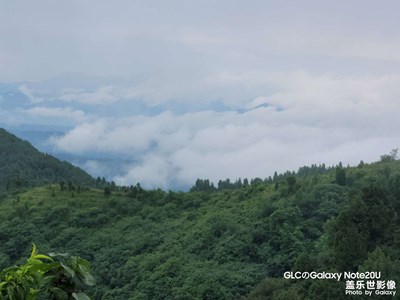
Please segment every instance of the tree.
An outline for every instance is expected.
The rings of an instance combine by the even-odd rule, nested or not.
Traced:
[[[111,188],[109,186],[105,186],[107,187],[104,187],[104,194],[105,196],[109,196],[111,193]]]
[[[337,167],[336,170],[335,177],[336,175],[336,183],[339,185],[344,186],[346,183],[346,174],[345,170],[341,167]]]
[[[59,183],[60,187],[60,190],[63,191],[64,191],[65,187],[65,183],[62,179]]]
[[[337,268],[341,271],[355,271],[358,265],[360,265],[367,256],[368,248],[368,243],[370,236],[368,226],[366,223],[366,209],[365,204],[361,201],[354,201],[348,209],[339,214],[339,215],[334,221],[328,222],[327,227],[329,244],[332,246],[333,252],[333,258]]]
[[[278,179],[278,175],[276,171],[275,171],[273,176],[273,180],[275,183]]]
[[[290,176],[286,178],[286,179],[288,186],[288,192],[290,195],[294,193],[295,192],[296,178],[295,176]]]
[[[68,190],[70,191],[74,191],[75,190],[75,186],[71,180],[69,180],[68,183]]]
[[[392,223],[395,219],[395,212],[389,203],[389,201],[384,191],[379,187],[374,185],[362,189],[361,194],[361,199],[365,205],[367,209],[365,215],[366,222],[365,222],[368,226],[370,233],[370,242],[375,243],[380,240],[384,239],[385,235],[389,233],[387,229],[391,227]]]
[[[400,266],[400,260],[393,260],[385,254],[383,250],[378,246],[374,251],[369,253],[368,257],[358,269],[359,272],[367,272],[371,270],[379,270],[384,278],[393,279],[399,279],[399,275],[398,271]]]
[[[257,177],[257,178],[252,179],[250,183],[252,185],[256,185],[261,184],[263,183],[262,179]]]
[[[381,160],[379,161],[384,162],[389,162],[394,161],[396,160],[398,155],[398,151],[399,149],[397,148],[395,149],[394,149],[388,154],[381,155]]]

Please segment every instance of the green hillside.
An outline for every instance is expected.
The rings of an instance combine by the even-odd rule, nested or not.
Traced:
[[[32,242],[36,243],[42,252],[66,252],[83,257],[91,262],[98,285],[88,292],[94,299],[319,299],[353,299],[345,295],[345,281],[325,280],[287,280],[282,277],[285,271],[341,272],[346,271],[381,271],[383,280],[400,281],[400,231],[398,214],[400,209],[400,162],[390,155],[385,155],[380,162],[351,168],[319,169],[315,172],[305,172],[306,167],[297,175],[287,173],[269,181],[255,180],[231,189],[213,189],[209,191],[198,191],[201,181],[189,193],[154,190],[146,191],[139,187],[116,187],[112,190],[83,189],[73,192],[56,184],[31,189],[0,201],[0,267],[5,267],[28,255]],[[355,295],[354,299],[365,299]]]
[[[93,179],[89,174],[67,162],[61,161],[50,155],[42,153],[36,149],[28,142],[20,139],[0,127],[0,195],[7,193],[13,192],[22,188],[26,188],[63,181],[67,182],[70,181],[84,185],[93,185]]]

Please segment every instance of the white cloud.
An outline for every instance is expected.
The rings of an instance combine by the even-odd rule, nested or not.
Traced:
[[[183,33],[172,35],[169,39],[180,42],[189,46],[199,47],[204,48],[211,47],[226,46],[230,44],[227,44],[233,42],[225,36],[217,35],[214,33],[205,33],[207,34],[196,32],[181,32]]]
[[[24,94],[31,102],[31,103],[35,104],[43,102],[44,100],[43,98],[35,96],[33,91],[26,86],[27,85],[23,85],[18,88],[20,92]]]
[[[184,111],[193,111],[192,106],[198,111],[216,102],[222,103],[227,107],[233,109],[251,109],[261,106],[271,106],[278,110],[295,106],[299,103],[312,106],[316,109],[320,107],[335,109],[342,109],[348,105],[357,102],[361,105],[373,106],[377,109],[382,109],[380,98],[384,97],[387,105],[396,106],[400,91],[400,74],[386,75],[343,76],[334,73],[318,74],[300,70],[288,72],[267,72],[255,71],[237,72],[227,71],[213,72],[207,75],[203,74],[196,74],[187,78],[176,77],[172,78],[154,77],[154,79],[137,82],[135,86],[125,85],[115,85],[101,86],[91,92],[80,89],[63,90],[45,99],[33,97],[33,91],[25,87],[24,91],[37,103],[46,101],[51,102],[58,101],[65,102],[79,110],[80,105],[90,105],[92,114],[106,106],[112,106],[119,105],[116,108],[125,112],[132,110],[137,111],[136,107],[137,103],[146,104],[148,109],[157,106],[167,107],[172,103],[180,105]]]
[[[118,91],[112,86],[103,86],[92,92],[87,92],[79,90],[75,91],[65,91],[60,95],[58,99],[63,101],[70,102],[78,102],[83,104],[98,105],[103,105],[112,104],[120,100],[121,95],[119,95]]]
[[[171,179],[175,179],[170,176],[174,174],[173,173],[174,165],[169,162],[167,157],[160,156],[154,153],[144,156],[142,162],[138,165],[134,165],[127,173],[122,176],[116,176],[114,179],[117,183],[129,185],[133,185],[139,182],[144,186],[149,187],[154,187],[167,189],[170,188]]]
[[[181,1],[156,2],[116,0],[99,5],[96,1],[88,0],[83,3],[76,0],[61,4],[46,0],[39,0],[32,4],[16,0],[0,10],[0,34],[3,42],[0,48],[0,58],[3,67],[0,71],[0,79],[14,81],[43,79],[65,72],[80,72],[96,74],[140,77],[162,74],[172,77],[184,77],[200,70],[206,72],[230,68],[241,71],[255,69],[275,71],[288,68],[287,62],[292,61],[291,69],[303,67],[313,70],[319,70],[321,61],[335,57],[333,70],[346,70],[349,64],[357,67],[357,59],[387,61],[395,63],[400,62],[398,37],[400,28],[397,14],[399,1],[389,0],[383,5],[375,1],[336,1],[328,4],[313,0],[281,2],[277,1],[253,1],[249,3],[225,0],[186,4]],[[368,65],[362,67],[362,71],[368,71]]]
[[[72,119],[75,121],[83,121],[85,118],[85,114],[83,111],[79,110],[74,110],[71,108],[65,107],[59,108],[61,107],[54,108],[39,106],[37,106],[30,109],[24,110],[25,113],[27,113],[32,116],[39,117],[53,117],[65,119]]]
[[[360,39],[355,38],[352,40],[347,42],[345,47],[336,51],[337,55],[345,57],[358,58],[393,61],[394,62],[400,62],[400,44],[397,39],[389,40],[382,40],[378,39],[374,40],[368,39]]]
[[[53,140],[54,145],[63,150],[71,152],[100,151],[110,152],[139,161],[128,171],[114,179],[121,184],[133,184],[140,182],[147,187],[170,187],[174,181],[190,186],[197,178],[209,178],[214,181],[228,177],[232,178],[245,177],[265,177],[273,174],[275,170],[282,172],[288,169],[293,170],[301,166],[316,163],[335,164],[339,162],[355,164],[362,159],[366,161],[378,159],[380,155],[400,146],[400,139],[398,135],[400,106],[397,101],[400,97],[400,75],[382,76],[342,77],[330,74],[317,76],[302,72],[284,74],[262,74],[252,81],[253,76],[231,76],[235,82],[246,81],[252,86],[265,82],[276,91],[267,96],[242,103],[248,107],[256,107],[242,113],[231,111],[220,112],[202,111],[178,115],[168,111],[152,117],[138,116],[126,118],[103,118],[93,123],[81,124],[64,136]],[[262,102],[270,105],[258,107]]]
[[[76,127],[61,138],[55,138],[51,141],[61,149],[70,152],[79,153],[91,151],[118,153],[137,155],[146,152],[163,133],[169,130],[169,120],[172,120],[172,115],[167,112],[154,117],[147,117],[141,116],[129,118],[113,119],[100,119],[94,122],[86,123]]]
[[[267,105],[268,103],[268,98],[263,96],[259,96],[248,103],[245,107],[247,109],[252,109],[262,105]]]
[[[54,137],[50,138],[50,142],[56,144],[56,146],[62,150],[67,152],[78,153],[88,151],[102,151],[101,146],[99,142],[104,134],[107,125],[100,121],[91,124],[85,123],[78,126],[69,132],[62,138]]]
[[[257,71],[237,72],[222,71],[213,73],[204,77],[175,79],[156,78],[137,83],[134,87],[110,86],[101,87],[92,92],[80,91],[66,92],[57,98],[63,101],[94,105],[109,105],[118,102],[122,105],[132,103],[136,100],[140,100],[151,106],[176,102],[188,107],[196,105],[200,100],[203,106],[217,100],[234,109],[244,108],[249,109],[262,105],[271,105],[278,109],[290,107],[300,102],[305,105],[324,106],[336,109],[349,103],[359,102],[363,105],[373,105],[380,108],[380,99],[383,95],[390,105],[395,105],[400,92],[399,82],[400,74],[378,76],[368,75],[359,77],[330,74],[318,75],[303,71],[283,72],[278,73]]]
[[[356,32],[339,26],[334,30],[328,32],[319,28],[304,28],[300,27],[287,29],[283,27],[279,28],[267,28],[262,33],[250,34],[244,38],[249,46],[248,51],[250,51],[256,44],[261,52],[268,53],[272,52],[285,54],[288,58],[295,56],[300,57],[309,57],[309,58],[322,56],[327,58],[332,57],[350,59],[368,59],[384,61],[400,62],[400,44],[393,34],[385,35],[374,32]],[[264,37],[257,39],[255,35],[260,35]],[[278,30],[279,34],[273,31]],[[254,40],[254,44],[249,43]]]

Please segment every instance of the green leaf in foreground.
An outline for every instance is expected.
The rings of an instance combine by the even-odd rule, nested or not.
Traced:
[[[75,299],[90,299],[82,290],[87,286],[95,284],[93,276],[90,273],[90,266],[89,262],[79,257],[65,255],[59,256],[59,261],[55,261],[52,257],[38,253],[36,245],[33,244],[31,255],[24,265],[7,268],[0,272],[0,299],[30,300],[39,297],[48,297],[52,299],[62,300]]]

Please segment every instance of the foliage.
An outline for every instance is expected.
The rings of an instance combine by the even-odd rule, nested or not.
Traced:
[[[337,167],[339,168],[336,168],[336,182],[337,184],[342,186],[346,185],[346,174],[345,170],[341,167]]]
[[[394,149],[388,154],[381,155],[381,162],[388,162],[395,161],[398,157],[398,150],[400,149]]]
[[[52,183],[59,183],[64,186],[66,182],[79,182],[86,185],[92,185],[94,179],[85,172],[69,163],[64,161],[61,161],[50,155],[42,153],[37,150],[28,142],[24,141],[9,133],[5,130],[0,128],[0,194],[6,192],[10,194],[22,189]]]
[[[0,268],[15,263],[20,263],[19,259],[30,247],[31,240],[40,241],[40,249],[74,253],[90,261],[97,284],[87,291],[96,299],[333,299],[343,299],[343,282],[286,280],[282,278],[285,271],[307,270],[324,271],[385,271],[385,279],[399,280],[400,244],[400,161],[392,160],[384,163],[362,164],[354,168],[315,166],[303,167],[296,173],[275,174],[273,178],[229,181],[222,181],[214,188],[209,180],[198,180],[190,193],[144,189],[138,184],[121,188],[101,178],[96,179],[95,188],[79,188],[79,181],[61,179],[52,184],[10,194],[0,202]],[[345,180],[341,174],[338,181],[337,168],[345,172]]]
[[[48,299],[65,300],[69,299],[84,300],[91,299],[81,290],[86,286],[94,285],[94,279],[90,273],[90,267],[88,261],[78,257],[70,257],[65,254],[51,254],[47,255],[39,254],[34,243],[33,248],[30,256],[25,264],[4,269],[0,274],[0,295],[1,299],[19,300],[30,300],[47,298]]]

